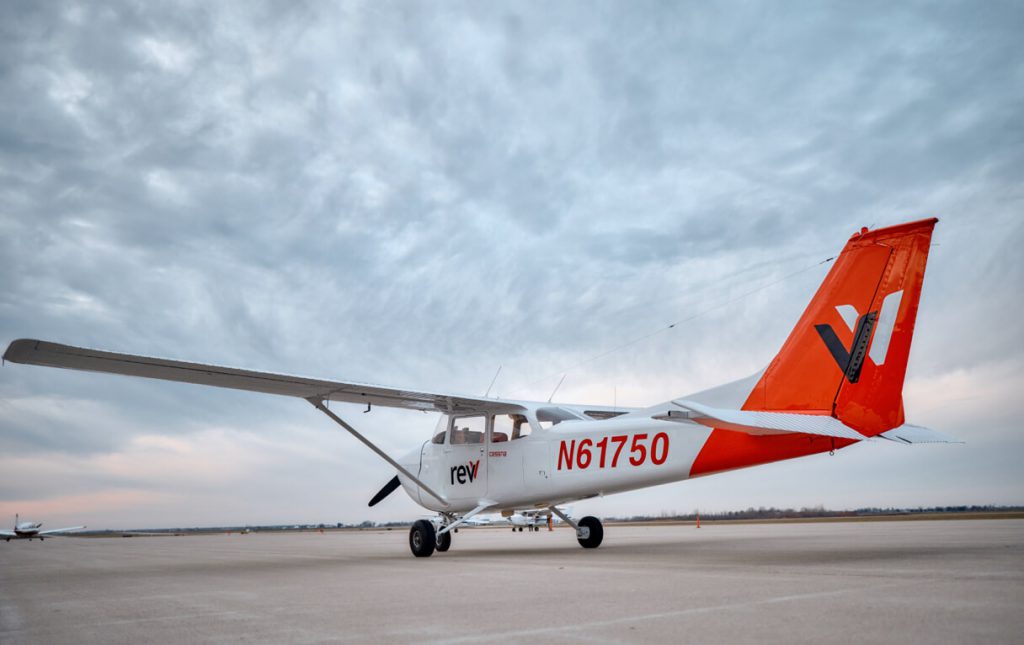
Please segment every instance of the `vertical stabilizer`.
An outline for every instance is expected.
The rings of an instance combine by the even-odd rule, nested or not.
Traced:
[[[743,410],[793,411],[832,415],[870,437],[903,424],[902,388],[935,218],[870,231],[864,229],[849,240],[802,317],[744,404]]]

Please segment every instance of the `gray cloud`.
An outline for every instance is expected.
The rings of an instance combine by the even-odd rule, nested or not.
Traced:
[[[573,366],[559,397],[617,397],[621,404],[645,404],[745,375],[768,363],[825,272],[815,263],[833,254],[858,227],[940,216],[907,385],[949,382],[982,389],[973,414],[950,428],[943,415],[925,421],[970,440],[978,422],[996,428],[961,451],[912,458],[909,503],[943,503],[969,488],[977,502],[1008,501],[1024,482],[996,457],[1020,445],[1001,379],[1020,386],[1021,353],[1013,320],[1020,316],[1022,119],[1024,58],[1017,31],[1022,11],[1015,3],[879,4],[756,3],[724,8],[657,3],[487,7],[407,3],[106,4],[10,3],[0,13],[0,333],[9,340],[24,336],[269,370],[445,390],[482,392],[500,363],[499,392],[547,398],[564,367]],[[137,438],[151,435],[227,449],[221,435],[271,443],[238,448],[260,464],[267,451],[289,449],[284,428],[326,426],[312,411],[294,403],[241,394],[8,366],[1,371],[0,503],[28,503],[23,459],[52,458],[67,469],[31,493],[33,500],[92,490],[175,491],[177,485],[115,474],[101,459],[130,454],[156,459]],[[323,438],[340,461],[311,471],[300,452],[273,466],[280,493],[256,483],[266,473],[233,471],[231,488],[254,490],[308,516],[360,518],[364,497],[388,474],[350,444]],[[842,481],[810,501],[805,484],[824,460],[813,458],[771,471],[766,503],[869,504],[888,497],[882,485],[857,495]],[[712,505],[743,504],[745,485],[767,476],[755,471],[605,501],[599,509],[675,507],[678,491],[693,491]],[[432,420],[382,412],[360,420],[399,450],[425,437]],[[168,499],[148,516],[130,501],[104,515],[110,522],[223,516]],[[597,354],[682,319],[681,326],[593,362]],[[877,455],[865,449],[850,458],[850,477],[863,476]],[[338,490],[328,510],[320,500],[294,504],[308,490]],[[959,479],[938,475],[957,455]],[[210,481],[193,489],[196,496],[224,490]],[[385,513],[416,513],[405,501]],[[242,494],[236,508],[260,506]]]

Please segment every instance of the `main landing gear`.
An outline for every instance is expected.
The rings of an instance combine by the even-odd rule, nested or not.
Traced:
[[[427,557],[431,556],[437,547],[436,533],[433,524],[427,520],[417,520],[410,529],[409,542],[412,553],[416,557]],[[450,546],[450,536],[448,542],[444,550]]]
[[[578,521],[577,534],[577,539],[580,545],[584,548],[590,549],[597,548],[601,543],[603,539],[603,528],[602,524],[598,518],[591,516],[587,516]]]
[[[430,557],[435,551],[446,552],[451,548],[453,528],[456,523],[460,523],[466,519],[456,520],[454,515],[443,514],[438,522],[440,526],[429,520],[423,519],[415,521],[410,530],[409,537],[410,549],[415,557]],[[553,513],[575,529],[577,540],[581,547],[588,549],[598,548],[603,540],[603,525],[598,518],[591,516],[586,516],[575,522],[559,510],[552,508]],[[449,526],[448,530],[439,531]],[[515,526],[512,531],[517,531]]]
[[[435,551],[445,553],[451,548],[453,530],[449,530],[439,533],[439,528],[430,520],[421,519],[414,522],[410,530],[409,538],[410,548],[415,557],[430,557]],[[452,516],[444,516],[440,528],[454,524]]]
[[[597,548],[602,543],[603,537],[603,527],[601,522],[598,518],[591,516],[585,516],[577,522],[574,521],[566,515],[555,506],[552,506],[548,509],[576,530],[577,538],[580,545],[584,548],[590,549]]]

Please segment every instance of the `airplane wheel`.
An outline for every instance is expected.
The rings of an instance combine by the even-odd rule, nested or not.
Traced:
[[[409,541],[411,550],[414,556],[419,557],[428,557],[432,555],[436,546],[436,533],[432,523],[426,520],[417,520],[412,526],[410,530]]]
[[[579,544],[584,548],[597,548],[601,543],[603,539],[603,528],[599,519],[592,516],[587,516],[578,521],[579,527],[589,529],[589,536],[586,538],[577,537]]]
[[[449,550],[452,541],[451,532],[447,532],[442,534],[437,537],[436,550],[439,552],[446,552]]]

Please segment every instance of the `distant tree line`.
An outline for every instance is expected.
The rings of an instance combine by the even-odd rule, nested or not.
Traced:
[[[625,517],[606,517],[608,521],[629,522],[683,521],[695,521],[699,514],[700,520],[768,520],[810,518],[831,518],[910,515],[919,514],[944,514],[1024,512],[1024,506],[964,505],[908,508],[886,507],[868,507],[851,510],[829,510],[822,506],[780,509],[773,507],[749,508],[737,511],[680,513],[663,511],[657,515],[636,515]],[[390,529],[410,526],[412,522],[407,520],[401,521],[377,522],[367,520],[359,523],[301,524],[260,525],[178,528],[80,531],[76,535],[89,536],[120,535],[127,537],[147,535],[168,535],[198,533],[206,533],[280,531],[304,531],[330,529]]]
[[[744,510],[717,512],[703,512],[696,510],[692,513],[662,512],[657,515],[635,515],[626,517],[608,518],[615,521],[636,522],[663,521],[695,521],[698,516],[703,520],[747,520],[770,519],[827,518],[907,515],[918,514],[1016,512],[1024,511],[1024,506],[968,505],[944,506],[907,508],[887,507],[868,507],[851,510],[830,510],[822,506],[780,509],[773,507],[750,507]]]

